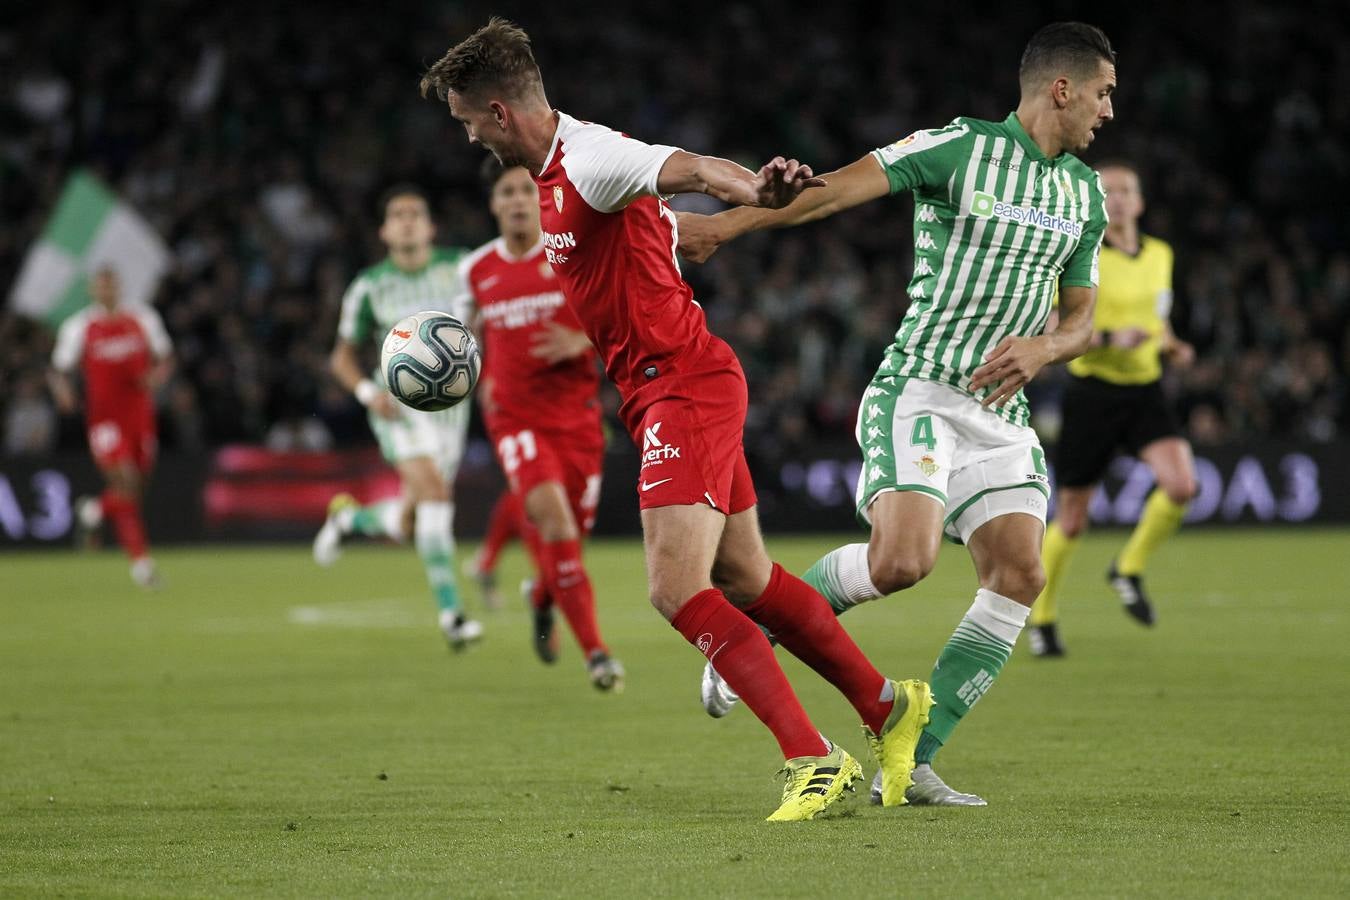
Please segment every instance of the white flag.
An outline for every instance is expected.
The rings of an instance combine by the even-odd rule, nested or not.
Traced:
[[[53,328],[89,303],[88,276],[107,265],[117,270],[121,284],[122,303],[149,303],[170,263],[170,252],[161,238],[139,214],[88,171],[80,170],[69,178],[44,232],[28,253],[10,295],[10,308],[21,314],[46,321]]]

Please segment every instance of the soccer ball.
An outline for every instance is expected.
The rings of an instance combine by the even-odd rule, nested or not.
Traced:
[[[475,338],[465,325],[455,317],[439,311],[422,311],[402,319],[390,329],[382,345],[381,368],[390,391],[403,404],[421,411],[438,411],[454,406],[469,396],[477,383],[481,367],[481,355]]]

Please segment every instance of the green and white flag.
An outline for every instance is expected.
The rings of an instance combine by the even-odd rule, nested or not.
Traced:
[[[15,312],[44,321],[53,328],[89,303],[88,277],[103,266],[115,267],[120,277],[123,303],[149,303],[170,262],[170,250],[148,222],[89,171],[78,170],[69,178],[44,232],[27,255],[10,296],[10,306]]]

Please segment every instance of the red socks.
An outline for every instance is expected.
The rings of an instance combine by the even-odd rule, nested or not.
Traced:
[[[99,497],[104,516],[113,522],[118,541],[133,561],[147,555],[148,551],[138,500],[107,488]]]
[[[695,595],[681,607],[671,624],[714,664],[718,673],[767,727],[778,741],[785,757],[822,756],[828,752],[824,742],[801,706],[779,665],[768,641],[754,623],[729,603],[719,589],[709,588]]]
[[[483,544],[476,561],[478,568],[483,571],[494,570],[498,556],[507,542],[521,534],[519,520],[521,515],[520,504],[514,493],[510,491],[504,491],[492,509]]]
[[[775,563],[766,589],[758,599],[744,610],[746,616],[768,629],[782,646],[840,690],[875,734],[879,733],[893,707],[893,699],[880,700],[888,681],[874,667],[839,623],[837,617],[827,601],[809,585]]]
[[[608,652],[599,635],[592,585],[581,558],[581,545],[578,539],[550,542],[538,541],[535,545],[537,562],[545,583],[547,594],[564,615],[577,641],[587,658],[596,651]]]

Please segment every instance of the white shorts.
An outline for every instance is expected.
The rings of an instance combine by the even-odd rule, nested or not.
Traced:
[[[395,406],[401,415],[395,420],[386,419],[371,412],[368,416],[370,426],[378,441],[384,458],[393,464],[420,457],[429,457],[449,484],[453,482],[464,452],[470,413],[470,403],[463,402],[446,410],[427,412],[414,410],[395,402]]]
[[[877,495],[889,491],[910,491],[926,494],[945,507],[944,533],[952,540],[965,544],[977,528],[994,518],[1013,513],[1031,514],[1045,524],[1049,489],[1045,457],[1034,429],[1007,422],[963,391],[946,384],[878,372],[863,397],[855,433],[864,457],[856,494],[858,516],[870,525],[869,507]]]

